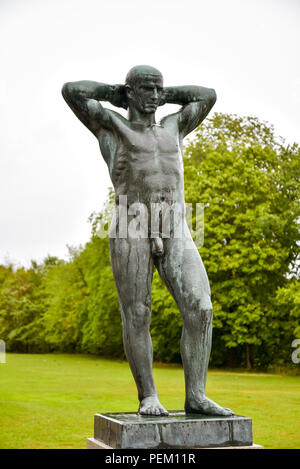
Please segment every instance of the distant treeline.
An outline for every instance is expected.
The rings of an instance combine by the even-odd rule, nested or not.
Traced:
[[[214,313],[213,346],[210,364],[214,366],[239,366],[262,368],[274,365],[291,365],[292,341],[300,336],[299,239],[300,199],[300,151],[296,144],[290,146],[274,136],[273,128],[253,117],[244,118],[222,114],[216,114],[199,127],[194,139],[186,146],[184,158],[186,202],[203,203],[205,207],[205,237],[200,252],[210,280]],[[48,256],[41,265],[33,261],[30,268],[15,268],[11,265],[0,266],[0,339],[5,340],[7,351],[34,353],[55,351],[92,353],[110,357],[124,357],[122,338],[122,327],[117,296],[110,264],[108,240],[97,236],[99,226],[105,226],[109,212],[107,203],[102,212],[91,217],[92,232],[90,241],[83,248],[71,249],[69,261]],[[151,327],[155,361],[180,362],[180,340],[182,323],[178,308],[155,271],[153,282],[153,298]]]

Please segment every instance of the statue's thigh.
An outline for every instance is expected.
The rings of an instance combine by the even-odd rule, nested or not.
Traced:
[[[120,302],[123,309],[138,303],[151,305],[152,278],[153,276],[153,261],[151,255],[150,244],[148,239],[136,239],[126,238],[122,239],[114,238],[109,239],[110,249],[111,263]]]
[[[183,239],[169,239],[165,241],[165,252],[163,257],[156,262],[156,265],[160,274],[170,291],[178,305],[182,313],[186,310],[193,308],[210,309],[211,307],[209,282],[205,268],[195,244],[189,244],[188,250]]]

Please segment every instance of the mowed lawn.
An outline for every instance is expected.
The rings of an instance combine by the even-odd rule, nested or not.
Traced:
[[[137,411],[138,406],[136,388],[127,362],[84,355],[58,354],[35,355],[7,354],[5,364],[0,363],[0,448],[72,448],[85,449],[86,439],[93,436],[93,415],[97,412]],[[270,374],[234,372],[219,370],[211,370],[208,375],[207,395],[222,405],[232,408],[237,414],[252,417],[253,423],[254,442],[268,448],[300,448],[300,377]],[[155,364],[154,374],[161,401],[169,410],[181,410],[184,406],[184,379],[182,367],[178,366]]]

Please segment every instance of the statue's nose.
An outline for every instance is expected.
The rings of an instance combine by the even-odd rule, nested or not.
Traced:
[[[153,98],[153,99],[157,100],[158,98],[158,93],[156,88],[154,88],[153,91],[153,96],[152,94]]]

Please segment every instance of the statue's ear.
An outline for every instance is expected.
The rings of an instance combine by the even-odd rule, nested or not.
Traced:
[[[125,85],[114,85],[114,89],[113,96],[110,102],[117,107],[122,107],[126,110],[128,106],[126,90]]]
[[[127,99],[132,99],[133,95],[133,90],[130,85],[126,84],[125,86],[125,90]]]

